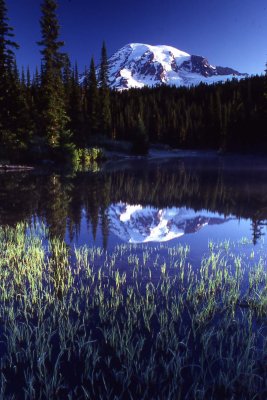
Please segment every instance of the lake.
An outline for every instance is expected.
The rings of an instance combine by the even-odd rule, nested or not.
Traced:
[[[102,246],[106,249],[112,250],[117,244],[126,243],[144,244],[155,246],[161,243],[172,246],[177,243],[188,244],[196,257],[200,256],[210,240],[217,242],[222,240],[239,241],[245,238],[255,246],[263,243],[266,232],[267,210],[267,160],[260,158],[233,156],[219,156],[214,153],[182,152],[168,153],[169,158],[162,158],[162,153],[154,152],[150,159],[136,158],[126,158],[108,162],[101,167],[98,172],[79,173],[75,174],[38,171],[28,172],[9,172],[0,174],[0,224],[13,226],[20,221],[35,222],[44,222],[49,229],[51,235],[66,239],[67,243],[74,245]]]
[[[0,397],[22,399],[42,398],[73,399],[170,399],[263,400],[267,398],[267,325],[266,321],[267,281],[265,242],[267,212],[267,165],[264,159],[248,157],[220,156],[213,153],[181,152],[168,153],[168,158],[154,152],[150,158],[122,158],[107,162],[93,172],[84,173],[40,171],[0,173],[0,359]],[[17,225],[16,229],[5,228]]]

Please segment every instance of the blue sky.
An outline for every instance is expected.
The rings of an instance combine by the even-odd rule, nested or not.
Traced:
[[[59,0],[58,15],[61,27],[61,36],[65,43],[64,50],[68,52],[72,61],[77,61],[81,71],[89,63],[92,54],[98,63],[102,40],[106,41],[109,56],[125,44],[132,42],[140,42],[154,45],[159,44],[164,44],[176,47],[191,54],[203,55],[214,65],[227,66],[252,74],[263,74],[267,57],[267,0],[156,0],[152,1],[142,0],[129,1],[125,0]],[[36,43],[40,38],[40,30],[39,25],[41,0],[6,0],[10,21],[10,25],[14,27],[17,42],[21,45],[17,55],[18,65],[30,65],[31,69],[40,64],[40,56],[39,49]]]

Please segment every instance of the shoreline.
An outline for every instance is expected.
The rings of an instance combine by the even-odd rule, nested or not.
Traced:
[[[125,143],[122,147],[116,147],[116,142],[112,149],[107,146],[102,146],[104,157],[100,162],[104,165],[115,164],[119,165],[122,162],[129,162],[137,160],[143,160],[149,162],[157,162],[172,160],[172,159],[191,160],[205,159],[210,161],[213,160],[219,160],[224,166],[230,169],[234,167],[245,169],[267,169],[267,155],[263,154],[253,153],[223,152],[212,149],[175,149],[162,145],[151,145],[147,155],[142,155],[134,154],[130,152]],[[0,163],[0,173],[7,172],[14,172],[33,171],[37,169],[47,169],[48,165],[43,162],[37,165],[10,164]],[[49,165],[49,169],[65,169],[66,166],[62,165],[60,166],[53,163]],[[240,163],[242,164],[242,168],[241,168]]]
[[[12,165],[4,164],[0,164],[0,171],[15,171],[34,170],[34,166],[20,165],[10,164]]]

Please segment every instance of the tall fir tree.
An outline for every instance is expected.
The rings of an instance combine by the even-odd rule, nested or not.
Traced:
[[[100,114],[100,133],[109,136],[111,133],[111,115],[110,100],[110,96],[108,82],[108,63],[107,52],[105,42],[103,42],[101,53],[101,59],[99,75],[99,80]]]
[[[41,134],[46,138],[46,143],[50,149],[60,148],[70,141],[70,133],[67,128],[69,120],[66,111],[64,99],[64,87],[62,77],[62,71],[65,59],[65,54],[60,51],[65,42],[59,40],[59,34],[60,28],[56,12],[58,6],[56,0],[44,0],[41,6],[42,15],[40,19],[42,39],[38,44],[42,47],[41,53],[42,57],[41,90],[42,101],[41,130]]]
[[[68,115],[69,115],[70,100],[71,96],[72,77],[72,73],[71,62],[68,55],[66,55],[64,61],[62,76],[64,88],[64,96],[65,108]]]
[[[10,85],[10,81],[15,64],[15,57],[14,50],[19,48],[18,44],[13,40],[14,37],[13,28],[9,26],[9,20],[7,16],[7,9],[6,5],[5,0],[0,0],[0,101],[2,102],[1,106],[4,106],[3,105],[4,100],[8,94],[8,90]],[[1,108],[2,112],[3,111],[2,107]]]
[[[12,121],[12,131],[16,133],[17,150],[14,152],[18,154],[16,158],[23,158],[25,152],[28,148],[30,144],[33,133],[33,122],[31,118],[30,107],[28,103],[25,76],[23,70],[20,78],[20,75],[15,61],[13,71],[12,84],[10,90],[10,95],[12,99],[12,111],[10,119],[10,124]]]
[[[5,0],[0,0],[0,141],[2,153],[8,155],[9,151],[13,152],[19,145],[17,135],[17,124],[16,113],[17,115],[19,104],[17,101],[17,97],[14,97],[15,93],[15,89],[19,89],[17,86],[17,71],[14,51],[20,47],[18,45],[14,40],[13,28],[9,24],[9,20],[7,14],[7,9]]]
[[[32,117],[37,128],[35,133],[36,133],[34,140],[38,143],[42,144],[43,142],[42,138],[40,136],[40,127],[42,124],[43,119],[42,116],[42,102],[43,104],[41,97],[41,78],[40,73],[37,67],[36,67],[35,71],[32,76],[32,80],[28,71],[27,76],[27,85],[30,90],[31,96],[31,103],[32,105],[31,109]]]
[[[79,83],[78,67],[76,62],[73,72],[72,70],[71,82],[70,101],[69,105],[70,127],[73,134],[73,140],[75,144],[79,147],[84,147],[85,144],[83,128],[83,120],[82,97],[82,91],[81,87]]]
[[[89,132],[93,134],[97,133],[99,128],[99,94],[96,74],[94,60],[92,57],[90,64],[90,68],[86,78],[86,95],[87,115]]]

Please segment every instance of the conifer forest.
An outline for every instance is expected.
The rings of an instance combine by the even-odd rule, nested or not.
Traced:
[[[106,46],[103,42],[99,66],[95,65],[94,59],[88,59],[88,67],[82,72],[76,62],[73,66],[68,55],[64,51],[64,43],[60,38],[60,27],[57,15],[57,2],[53,0],[44,0],[41,5],[40,38],[36,38],[36,46],[40,46],[41,64],[34,72],[26,65],[20,70],[17,65],[15,53],[19,47],[19,42],[8,16],[8,12],[5,0],[0,1],[0,160],[11,163],[25,162],[36,163],[46,159],[58,162],[65,162],[73,158],[77,149],[84,149],[100,138],[132,142],[137,152],[146,153],[149,143],[158,143],[167,144],[175,148],[204,149],[214,149],[222,151],[255,152],[263,153],[267,150],[266,129],[267,118],[266,107],[266,76],[256,76],[209,85],[201,84],[197,87],[179,88],[162,85],[154,88],[132,89],[124,91],[110,90],[108,83],[108,59]]]

